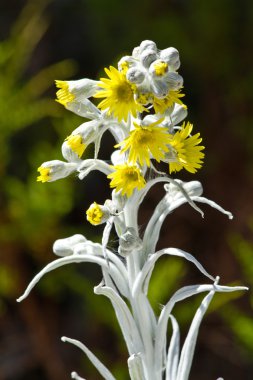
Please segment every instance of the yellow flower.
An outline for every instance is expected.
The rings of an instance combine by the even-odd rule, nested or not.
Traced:
[[[158,125],[165,119],[162,118],[157,121],[146,126],[141,126],[134,122],[135,129],[131,131],[129,136],[123,141],[115,146],[116,148],[123,147],[121,152],[125,152],[129,149],[129,162],[136,163],[138,162],[142,165],[147,164],[145,165],[150,166],[150,160],[152,157],[158,161],[158,162],[165,157],[165,152],[169,151],[168,145],[171,139],[171,138],[167,131],[167,128]]]
[[[202,140],[199,133],[192,136],[190,136],[191,130],[192,132],[193,125],[187,122],[187,124],[183,123],[182,128],[173,135],[171,135],[171,140],[170,145],[172,149],[169,155],[169,167],[170,173],[174,172],[179,171],[183,168],[192,173],[195,173],[202,166],[204,155],[202,151],[204,148],[204,146],[200,146],[198,145]]]
[[[117,165],[112,167],[116,170],[107,176],[111,180],[110,185],[111,188],[116,188],[116,192],[121,192],[122,195],[127,195],[127,198],[131,196],[133,191],[137,188],[139,190],[145,186],[146,182],[138,166],[129,164],[123,164]]]
[[[90,223],[94,225],[98,225],[101,224],[104,214],[100,205],[95,202],[89,207],[90,208],[86,211],[87,219]]]
[[[56,94],[57,98],[56,101],[66,107],[68,103],[70,103],[74,101],[76,97],[75,96],[74,94],[70,92],[69,88],[69,84],[65,81],[57,80],[54,82],[56,83],[56,87],[59,88],[59,89]]]
[[[68,136],[65,140],[74,153],[76,153],[80,159],[80,157],[81,157],[86,148],[86,146],[83,142],[82,136],[79,134],[75,135],[72,135]]]
[[[41,166],[36,170],[41,174],[37,177],[37,181],[41,181],[43,183],[48,182],[50,179],[51,178],[49,174],[50,174],[50,167],[45,167]]]
[[[172,91],[171,89],[166,97],[161,99],[154,97],[153,102],[153,106],[156,114],[157,113],[163,114],[166,110],[168,108],[174,105],[174,103],[180,104],[186,108],[188,107],[179,99],[185,96],[184,94],[180,93],[180,90],[176,91]]]
[[[166,62],[162,61],[158,60],[160,61],[158,61],[153,65],[154,71],[157,76],[161,76],[165,75],[168,71],[168,64]]]
[[[125,71],[121,72],[112,66],[110,66],[110,70],[105,68],[106,73],[110,79],[106,78],[101,78],[99,85],[102,89],[97,92],[94,96],[96,98],[106,98],[98,104],[98,108],[102,110],[108,109],[108,115],[113,114],[120,122],[123,118],[126,122],[130,112],[136,118],[137,112],[141,112],[145,110],[145,108],[136,102],[134,98],[135,86],[131,84],[126,78]]]

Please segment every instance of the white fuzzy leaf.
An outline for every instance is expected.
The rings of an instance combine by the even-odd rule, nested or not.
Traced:
[[[180,358],[176,380],[188,380],[189,375],[192,363],[195,347],[199,329],[200,324],[207,309],[215,293],[215,290],[212,290],[203,300],[194,317],[189,330],[182,349]]]
[[[44,267],[32,280],[29,284],[25,291],[23,295],[17,299],[17,302],[20,302],[26,298],[34,287],[44,275],[62,266],[73,263],[87,262],[94,263],[99,265],[107,270],[108,268],[107,264],[104,258],[87,254],[83,254],[81,255],[74,255],[68,256],[55,260]],[[119,277],[120,275],[117,269],[114,264],[111,264],[110,269],[111,273],[114,274],[114,277]]]
[[[166,380],[175,380],[176,378],[179,359],[180,353],[180,335],[179,326],[175,318],[171,315],[170,316],[170,320],[171,318],[173,332],[171,338],[167,356],[166,367]]]
[[[79,376],[76,372],[72,372],[71,374],[71,378],[75,380],[87,380]]]
[[[197,197],[192,197],[192,199],[197,201],[198,202],[207,204],[213,208],[217,209],[219,211],[224,214],[228,216],[229,219],[233,219],[233,216],[231,212],[227,211],[220,206],[216,203],[215,202],[204,197],[199,197],[195,196]]]
[[[156,333],[155,338],[155,355],[156,371],[162,371],[163,353],[166,346],[166,336],[168,319],[175,304],[176,303],[194,295],[197,294],[208,291],[225,292],[229,292],[241,290],[247,290],[247,288],[240,286],[232,287],[216,285],[207,285],[198,285],[186,286],[176,291],[162,310],[158,321]]]
[[[142,341],[138,329],[134,320],[128,307],[122,298],[111,288],[104,286],[100,285],[94,288],[94,294],[104,295],[108,297],[111,301],[113,306],[125,340],[127,345],[128,349],[130,355],[143,350]]]
[[[161,256],[165,255],[169,255],[182,257],[187,260],[193,263],[200,271],[200,272],[213,281],[216,279],[208,273],[200,263],[194,256],[184,251],[174,248],[168,248],[157,252],[149,257],[136,279],[133,289],[133,295],[138,294],[142,289],[146,295],[147,294],[150,276],[151,276],[154,266],[156,262]]]
[[[116,380],[114,376],[111,373],[97,357],[82,343],[80,341],[66,337],[62,337],[61,339],[63,342],[67,342],[72,344],[76,346],[82,350],[86,355],[92,363],[97,369],[100,374],[102,375],[105,380]],[[78,379],[79,375],[77,378]]]
[[[144,249],[146,255],[154,252],[157,242],[159,238],[161,228],[166,217],[174,210],[182,205],[190,200],[195,206],[194,202],[198,202],[207,204],[222,213],[228,216],[229,220],[233,218],[231,213],[225,210],[220,206],[214,202],[206,198],[200,197],[202,190],[201,183],[197,181],[193,181],[184,183],[178,180],[174,180],[177,185],[182,187],[176,187],[174,183],[169,184],[164,186],[168,188],[167,193],[164,197],[158,204],[153,213],[146,228],[143,240]],[[187,198],[185,194],[188,194],[188,198]],[[184,194],[182,189],[186,192]]]

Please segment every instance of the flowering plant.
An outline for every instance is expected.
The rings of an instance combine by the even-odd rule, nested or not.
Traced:
[[[183,78],[177,72],[180,66],[179,52],[174,48],[159,50],[153,41],[146,40],[133,50],[132,55],[121,58],[118,64],[118,69],[112,66],[104,70],[109,78],[102,78],[98,81],[83,79],[75,81],[56,81],[57,90],[57,101],[73,112],[89,120],[84,122],[67,137],[62,146],[62,154],[65,161],[56,160],[45,162],[38,168],[39,173],[38,181],[51,182],[65,177],[76,171],[82,181],[92,170],[98,170],[105,174],[110,181],[112,190],[111,199],[107,199],[102,206],[94,201],[86,212],[88,221],[94,225],[105,224],[101,244],[90,242],[85,236],[77,234],[67,238],[57,240],[54,244],[53,251],[59,258],[49,264],[34,278],[18,301],[23,300],[35,285],[46,273],[69,263],[91,262],[100,265],[103,277],[102,281],[94,290],[95,294],[104,295],[110,299],[124,337],[129,355],[128,364],[130,379],[135,380],[187,380],[190,372],[199,326],[215,292],[228,292],[247,289],[243,286],[231,287],[218,285],[219,277],[215,278],[207,272],[197,259],[189,253],[176,248],[168,248],[155,251],[162,225],[167,215],[184,203],[188,203],[203,216],[203,213],[196,203],[205,203],[225,214],[231,219],[232,215],[214,202],[202,196],[202,187],[199,181],[191,181],[186,183],[170,175],[183,169],[193,174],[202,166],[204,155],[199,132],[192,135],[193,125],[189,122],[181,122],[187,117],[187,108],[182,101]],[[147,296],[150,279],[157,260],[163,255],[178,256],[192,263],[211,282],[207,284],[184,286],[173,294],[170,299],[163,307],[159,316],[155,315]],[[179,325],[173,314],[173,309],[176,303],[201,292],[208,292],[196,312],[181,350],[180,343]],[[158,183],[164,183],[164,196],[157,205],[141,237],[138,227],[138,213],[139,207],[149,190]],[[63,337],[62,340],[78,346],[88,357],[105,380],[115,379],[111,373],[85,345],[74,339]],[[116,142],[110,164],[98,158],[102,136],[107,129],[111,132]],[[111,250],[107,247],[113,225],[118,236],[118,251]],[[82,159],[85,148],[94,142],[94,159]],[[169,174],[159,171],[156,165],[161,162],[168,164]],[[169,321],[172,326],[171,342],[167,343],[167,329]],[[93,98],[103,99],[96,106],[89,98]],[[83,379],[74,371],[71,377],[78,380]]]

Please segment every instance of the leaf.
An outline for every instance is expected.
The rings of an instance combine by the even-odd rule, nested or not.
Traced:
[[[176,380],[186,380],[188,379],[192,363],[197,338],[200,324],[207,309],[215,293],[215,290],[212,290],[203,300],[200,306],[197,310],[192,322],[188,333],[183,346],[181,353]]]
[[[100,285],[94,288],[94,294],[104,295],[108,297],[112,303],[126,343],[130,355],[143,350],[143,346],[141,338],[135,321],[128,307],[124,301],[112,288],[105,286]]]
[[[158,320],[157,328],[155,336],[155,359],[156,367],[157,371],[162,371],[162,359],[164,350],[166,347],[166,335],[168,319],[174,306],[176,303],[194,295],[197,294],[208,291],[208,292],[213,290],[217,292],[230,292],[240,290],[247,290],[247,288],[239,286],[233,287],[222,286],[214,284],[206,284],[202,285],[197,285],[187,286],[183,287],[176,292],[174,294],[170,299],[163,309]]]
[[[61,339],[63,342],[67,342],[72,344],[76,346],[82,350],[97,369],[100,374],[102,375],[105,380],[116,380],[114,376],[111,373],[97,357],[82,343],[80,341],[66,337],[62,337]],[[76,379],[81,378],[77,375],[76,377],[75,373],[72,373],[72,378]]]
[[[26,298],[34,287],[38,282],[45,274],[50,272],[64,265],[75,263],[86,262],[95,263],[106,269],[108,269],[107,264],[104,258],[93,255],[85,254],[81,254],[79,255],[74,255],[65,257],[55,260],[51,263],[50,263],[39,272],[33,279],[29,284],[26,289],[22,296],[17,299],[17,302],[20,302]],[[111,263],[110,268],[111,272],[115,271],[116,267],[112,264]],[[117,269],[117,276],[119,274]]]
[[[179,326],[175,318],[171,315],[170,316],[170,320],[171,318],[173,332],[171,338],[167,356],[166,367],[166,380],[172,380],[176,379],[178,364],[180,353],[180,335]]]

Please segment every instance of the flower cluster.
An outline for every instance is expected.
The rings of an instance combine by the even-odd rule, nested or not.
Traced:
[[[180,93],[183,85],[183,79],[177,72],[180,66],[179,52],[174,48],[169,48],[159,51],[154,41],[143,41],[139,47],[134,48],[132,55],[121,58],[118,64],[118,69],[112,66],[104,70],[109,78],[102,78],[98,81],[86,79],[66,82],[57,80],[56,84],[59,89],[57,93],[57,101],[73,112],[90,120],[83,123],[68,136],[62,146],[62,154],[67,162],[62,162],[60,167],[58,161],[46,162],[40,166],[38,180],[43,182],[52,181],[68,175],[74,171],[79,171],[82,178],[84,173],[87,169],[87,160],[82,160],[83,153],[89,144],[95,143],[95,153],[94,160],[97,160],[102,134],[109,129],[116,141],[115,147],[121,153],[112,155],[112,165],[105,168],[107,176],[111,181],[109,185],[122,195],[129,197],[146,185],[145,175],[150,167],[155,171],[154,162],[164,162],[168,164],[168,172],[173,173],[185,169],[191,173],[195,173],[202,165],[204,156],[200,133],[192,134],[193,126],[190,122],[180,124],[187,115],[187,108],[180,99],[184,95]],[[103,99],[96,107],[91,98]],[[99,161],[89,163],[99,169]]]
[[[208,204],[232,219],[232,215],[214,202],[202,197],[202,185],[197,181],[183,182],[170,175],[183,169],[193,174],[202,166],[204,156],[200,133],[193,133],[193,125],[188,121],[184,121],[187,115],[187,107],[181,102],[183,79],[177,72],[180,66],[179,52],[174,48],[158,49],[153,41],[146,40],[133,50],[132,55],[124,56],[118,63],[118,68],[111,66],[105,69],[108,78],[102,78],[98,81],[83,79],[75,81],[56,81],[57,90],[57,101],[69,110],[87,119],[69,135],[62,144],[62,154],[65,161],[56,160],[44,162],[38,169],[39,173],[37,180],[41,182],[50,182],[66,177],[75,172],[82,181],[92,170],[99,170],[108,177],[112,191],[111,198],[106,200],[103,205],[93,202],[86,213],[88,221],[94,226],[105,224],[101,244],[91,242],[82,235],[76,235],[56,241],[52,250],[60,258],[47,265],[32,281],[19,301],[25,298],[43,275],[50,271],[68,263],[91,262],[102,266],[103,282],[93,290],[98,294],[103,294],[111,300],[125,340],[129,354],[128,364],[130,379],[135,380],[188,380],[199,326],[206,310],[215,292],[227,292],[246,289],[242,287],[228,287],[218,285],[219,278],[209,274],[194,256],[179,249],[169,248],[155,251],[162,225],[167,215],[184,203],[188,203],[203,215],[196,202]],[[205,277],[211,280],[211,284],[186,286],[178,290],[163,308],[159,316],[155,316],[147,297],[149,282],[156,262],[162,255],[172,255],[181,257],[195,265]],[[201,292],[208,292],[196,313],[180,353],[179,326],[172,313],[176,303]],[[164,183],[165,194],[156,207],[142,236],[139,235],[138,220],[139,207],[149,190],[158,183]],[[101,140],[105,131],[110,131],[115,140],[115,148],[111,156],[111,164],[98,158]],[[77,345],[85,353],[105,379],[115,379],[111,373],[87,347],[78,341],[64,337],[63,340]],[[114,226],[119,240],[118,251],[114,252],[108,249],[108,243],[112,226]],[[94,144],[94,158],[85,159],[84,152],[89,144]],[[172,325],[171,343],[167,346],[167,327],[169,320]],[[73,372],[72,378],[81,380],[80,376]],[[163,171],[157,166],[163,164]]]

